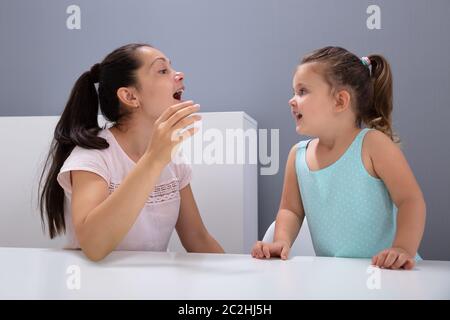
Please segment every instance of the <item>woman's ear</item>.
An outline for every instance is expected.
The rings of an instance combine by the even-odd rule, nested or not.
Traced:
[[[139,106],[139,101],[136,93],[134,88],[124,87],[122,87],[117,90],[117,96],[120,102],[127,107],[134,108],[138,108]]]
[[[346,110],[350,107],[350,104],[351,96],[348,90],[343,89],[338,91],[337,92],[335,95],[335,111],[338,112],[342,112]]]

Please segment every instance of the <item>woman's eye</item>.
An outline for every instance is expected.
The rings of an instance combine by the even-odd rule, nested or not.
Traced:
[[[162,69],[164,70],[160,70],[159,73],[162,74],[167,74],[168,70],[169,69]]]

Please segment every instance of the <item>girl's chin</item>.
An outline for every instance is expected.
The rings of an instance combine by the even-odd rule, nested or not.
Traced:
[[[299,135],[306,136],[314,136],[309,132],[302,126],[297,125],[296,127],[296,131]]]

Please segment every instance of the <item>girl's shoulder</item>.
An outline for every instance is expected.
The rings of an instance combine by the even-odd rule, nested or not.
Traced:
[[[397,147],[397,145],[384,133],[378,130],[374,129],[369,129],[366,133],[363,139],[363,146],[362,144],[363,152],[373,156],[374,153],[383,152],[387,148]]]
[[[376,129],[372,129],[367,131],[362,141],[361,154],[363,164],[367,172],[372,176],[376,178],[380,178],[380,173],[376,171],[375,166],[381,163],[389,162],[394,161],[393,155],[398,154],[399,149],[396,143],[395,143],[384,133]]]
[[[303,148],[304,149],[308,148],[310,146],[314,145],[318,142],[318,138],[311,138],[313,139],[309,139],[303,140],[297,143],[293,146],[291,150],[293,150],[298,151],[298,150]]]
[[[304,149],[306,150],[307,146],[318,141],[315,140],[319,140],[316,138],[314,139],[310,139],[302,140],[296,143],[292,146],[288,155],[287,163],[292,165],[295,163],[297,156],[298,153]]]

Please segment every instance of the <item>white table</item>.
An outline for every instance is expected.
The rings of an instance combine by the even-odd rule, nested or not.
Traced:
[[[68,250],[18,248],[0,248],[0,299],[193,299],[254,299],[258,300],[275,299],[450,299],[450,262],[438,261],[420,261],[414,271],[398,271],[370,268],[370,261],[366,259],[354,259],[311,257],[292,257],[285,262],[277,259],[267,260],[252,259],[249,255],[225,254],[201,254],[141,252],[114,252],[102,261],[97,263],[89,261],[81,251]]]

